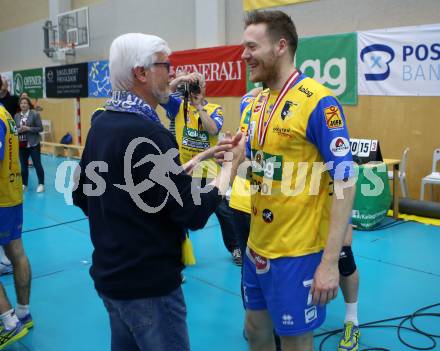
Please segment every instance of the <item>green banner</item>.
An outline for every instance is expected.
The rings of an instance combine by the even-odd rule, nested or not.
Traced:
[[[357,33],[342,34],[314,37],[300,38],[298,48],[296,55],[296,66],[302,72],[321,83],[325,86],[333,91],[342,104],[354,105],[357,104]]]
[[[368,165],[363,165],[359,166],[359,173],[356,185],[356,193],[353,206],[352,215],[352,223],[359,230],[370,230],[377,226],[386,216],[391,204],[391,195],[389,187],[387,170],[386,165],[382,163],[375,166]]]
[[[14,95],[18,96],[25,91],[31,98],[43,98],[43,68],[36,68],[38,69],[33,69],[17,71],[13,71],[13,89]]]
[[[246,92],[248,92],[253,89],[257,87],[261,87],[263,85],[259,82],[253,83],[250,79],[250,72],[249,67],[250,66],[246,65]]]

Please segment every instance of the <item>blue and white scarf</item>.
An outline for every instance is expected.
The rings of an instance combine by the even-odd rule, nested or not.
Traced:
[[[105,106],[106,110],[130,113],[134,113],[141,116],[141,117],[149,119],[160,124],[162,124],[155,110],[148,104],[135,94],[131,92],[127,91],[114,91],[111,98],[107,100]]]

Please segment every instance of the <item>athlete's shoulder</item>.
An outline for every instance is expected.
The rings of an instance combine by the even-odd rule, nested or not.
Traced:
[[[303,79],[302,79],[294,86],[292,90],[296,90],[305,95],[308,99],[319,100],[325,97],[330,96],[334,97],[334,93],[329,89],[314,79],[308,77],[303,75]]]

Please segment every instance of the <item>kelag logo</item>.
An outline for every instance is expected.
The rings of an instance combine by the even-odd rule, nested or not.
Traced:
[[[369,68],[371,73],[365,73],[365,79],[368,81],[380,81],[384,80],[388,78],[390,74],[390,64],[393,60],[395,56],[394,50],[390,47],[386,45],[380,44],[373,44],[362,49],[360,53],[360,57],[361,61],[365,63]]]

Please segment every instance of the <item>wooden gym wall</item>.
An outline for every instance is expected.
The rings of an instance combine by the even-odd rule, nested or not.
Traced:
[[[407,166],[407,177],[410,197],[418,199],[419,195],[421,178],[431,172],[433,150],[440,147],[440,97],[393,97],[359,96],[358,106],[344,106],[345,113],[351,136],[357,138],[379,139],[381,145],[382,153],[385,158],[401,158],[404,148],[410,147]],[[44,109],[41,114],[43,119],[50,119],[52,123],[54,141],[59,141],[65,133],[70,132],[76,142],[75,124],[74,119],[75,107],[73,99],[41,99],[40,104]],[[238,127],[239,117],[239,98],[226,97],[209,99],[210,102],[217,103],[223,106],[225,117],[224,131],[229,130],[234,131]],[[81,111],[82,141],[84,145],[90,125],[90,116],[96,108],[104,104],[105,99],[89,99],[81,99]],[[159,114],[165,126],[169,125],[162,108],[158,107]],[[435,199],[440,201],[440,190],[434,188]],[[429,199],[429,192],[426,188],[426,195],[425,199]]]

